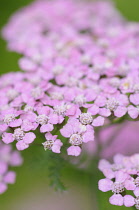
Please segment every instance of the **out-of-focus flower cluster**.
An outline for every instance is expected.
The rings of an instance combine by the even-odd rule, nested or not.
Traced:
[[[0,143],[0,194],[4,193],[7,189],[7,185],[9,184],[13,184],[15,183],[16,175],[14,171],[9,170],[9,167],[13,167],[18,166],[22,164],[22,159],[18,151],[13,151],[11,145],[6,145],[1,142]]]
[[[59,154],[63,143],[60,139],[65,139],[68,155],[78,156],[81,152],[82,144],[94,140],[94,128],[106,124],[110,123],[117,118],[123,118],[121,117],[136,119],[139,114],[139,65],[138,61],[139,55],[139,25],[125,21],[116,11],[111,3],[105,2],[86,3],[60,0],[56,1],[48,1],[39,0],[17,12],[11,19],[3,31],[3,36],[7,40],[9,49],[24,55],[19,61],[19,65],[24,72],[12,73],[6,74],[0,77],[0,131],[2,134],[2,141],[7,144],[16,141],[16,146],[18,150],[23,150],[29,147],[34,141],[36,137],[36,129],[43,133],[45,139],[42,143],[43,147]]]
[[[99,189],[104,192],[111,191],[113,192],[113,195],[110,197],[109,202],[114,205],[120,206],[125,205],[126,207],[130,207],[135,205],[136,209],[139,209],[139,154],[135,154],[131,156],[115,155],[114,157],[114,161],[112,164],[109,162],[103,159],[99,162],[99,168],[103,173],[106,178],[100,180],[99,183]]]

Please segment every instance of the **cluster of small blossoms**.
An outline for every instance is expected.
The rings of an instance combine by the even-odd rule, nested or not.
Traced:
[[[114,156],[114,161],[112,164],[106,160],[104,159],[100,160],[99,164],[99,168],[103,173],[106,178],[100,180],[98,186],[99,184],[99,189],[104,192],[111,191],[113,192],[113,195],[110,197],[109,202],[113,205],[121,206],[124,205],[127,207],[130,207],[135,205],[136,209],[139,209],[139,154],[135,154],[131,156],[125,156],[118,154]]]
[[[20,72],[18,73],[12,73],[6,74],[0,77],[0,94],[1,98],[0,105],[0,130],[2,137],[2,141],[6,144],[16,141],[16,146],[18,150],[23,150],[29,147],[29,145],[33,143],[36,138],[35,130],[37,130],[42,133],[46,141],[41,143],[43,144],[45,150],[49,149],[56,153],[60,153],[60,149],[63,144],[56,134],[55,136],[55,130],[59,129],[62,136],[66,138],[68,144],[69,142],[68,154],[78,156],[81,152],[81,146],[83,142],[94,141],[94,126],[100,126],[104,124],[104,119],[102,116],[98,116],[96,112],[96,106],[93,104],[94,110],[91,105],[91,107],[86,108],[77,104],[72,101],[68,100],[63,101],[50,97],[54,90],[55,92],[56,85],[53,85],[51,82],[42,80],[37,86],[30,82],[30,76],[28,79],[28,73]],[[66,96],[67,88],[63,86],[63,97]],[[62,128],[60,130],[59,126]]]
[[[7,40],[9,49],[17,52],[23,55],[19,62],[20,67],[24,72],[11,73],[0,76],[0,131],[2,134],[2,141],[7,144],[16,141],[16,146],[18,150],[23,150],[29,147],[34,141],[36,137],[36,129],[40,131],[44,136],[45,140],[42,144],[45,150],[49,149],[56,153],[60,153],[60,150],[63,145],[62,139],[67,147],[68,155],[78,156],[81,152],[82,144],[94,140],[94,133],[95,127],[102,126],[107,123],[111,123],[111,119],[123,117],[130,117],[134,119],[138,118],[139,112],[139,65],[138,61],[139,55],[139,28],[137,23],[129,23],[123,19],[110,2],[98,2],[90,3],[60,0],[50,1],[39,0],[24,8],[15,14],[3,30],[3,37]]]
[[[6,145],[1,142],[0,143],[0,194],[4,193],[7,189],[7,185],[10,184],[14,184],[15,182],[16,176],[15,172],[9,170],[9,167],[14,166],[12,167],[18,166],[22,164],[22,159],[18,151],[12,151],[11,145]]]

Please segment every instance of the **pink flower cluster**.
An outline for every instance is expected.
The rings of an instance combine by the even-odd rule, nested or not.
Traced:
[[[9,167],[14,166],[18,166],[22,164],[22,159],[18,151],[12,151],[12,149],[10,145],[6,145],[1,142],[0,143],[0,194],[4,193],[7,189],[7,185],[10,184],[14,184],[15,182],[16,176],[15,172],[9,170]]]
[[[114,205],[120,206],[125,205],[126,207],[130,207],[135,205],[136,209],[139,209],[139,154],[135,154],[131,156],[125,156],[118,154],[114,156],[114,161],[112,164],[104,159],[100,160],[99,164],[99,168],[103,173],[106,178],[100,180],[98,186],[99,184],[99,189],[104,192],[111,191],[113,192],[113,195],[110,197],[109,202]]]
[[[39,0],[24,8],[15,14],[3,30],[3,36],[7,40],[9,49],[17,52],[23,55],[19,62],[20,67],[24,72],[11,73],[0,76],[0,131],[2,134],[2,141],[7,144],[16,141],[16,146],[18,150],[23,150],[27,148],[34,142],[38,128],[46,140],[42,142],[44,149],[49,149],[58,154],[63,144],[61,139],[65,138],[68,155],[78,156],[81,152],[82,144],[94,140],[94,128],[111,122],[112,119],[123,117],[128,118],[129,116],[134,119],[138,118],[139,112],[139,65],[138,61],[139,57],[139,25],[135,23],[129,23],[123,19],[109,2],[100,2],[90,3],[60,0],[54,1],[47,1]]]
[[[68,138],[71,145],[68,150],[68,154],[74,155],[76,156],[80,154],[81,150],[80,146],[83,142],[94,141],[94,126],[100,126],[104,124],[104,118],[100,116],[94,116],[94,110],[97,108],[94,104],[94,109],[89,106],[88,111],[82,112],[80,106],[71,101],[65,101],[51,98],[51,93],[54,89],[54,85],[49,82],[50,81],[46,82],[42,80],[40,84],[36,86],[29,81],[28,74],[19,72],[21,73],[11,73],[1,76],[0,81],[1,94],[0,109],[0,131],[2,134],[2,141],[6,144],[16,141],[16,146],[18,150],[23,150],[29,147],[30,144],[34,142],[36,136],[33,132],[37,129],[43,134],[46,141],[41,143],[45,149],[50,149],[56,153],[60,153],[60,149],[63,144],[60,139],[57,139],[57,135],[54,135],[56,127],[58,128],[62,125],[63,127],[60,131],[64,138]],[[87,109],[81,107],[85,110]]]

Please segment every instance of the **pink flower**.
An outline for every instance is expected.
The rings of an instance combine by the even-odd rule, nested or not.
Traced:
[[[18,150],[23,150],[29,147],[34,141],[38,133],[45,136],[46,141],[42,143],[45,150],[52,150],[52,152],[59,153],[63,144],[60,139],[64,142],[68,155],[79,156],[81,153],[83,143],[92,142],[95,138],[94,133],[96,133],[96,154],[103,155],[102,146],[108,155],[107,150],[111,145],[111,153],[114,153],[115,148],[119,150],[123,153],[123,143],[116,144],[117,141],[111,142],[110,133],[100,132],[102,126],[106,127],[115,123],[129,120],[129,118],[136,119],[139,115],[139,64],[138,60],[139,54],[139,34],[138,24],[129,22],[123,19],[110,2],[90,2],[90,3],[60,0],[55,1],[36,1],[27,7],[16,13],[10,20],[3,30],[3,35],[7,42],[9,50],[17,52],[23,55],[18,62],[22,72],[13,72],[0,76],[0,135],[2,138],[2,146],[4,142],[7,149],[0,149],[0,175],[2,175],[1,192],[5,191],[7,187],[7,181],[12,183],[13,174],[7,175],[9,165],[17,165],[21,162],[18,153],[11,154],[9,144],[16,141],[16,146]],[[110,199],[110,203],[121,206],[124,205],[128,207],[134,205],[139,208],[138,194],[139,180],[138,168],[139,166],[139,155],[138,154],[128,157],[121,155],[116,155],[112,164],[105,160],[101,160],[99,164],[99,168],[103,173],[106,178],[99,181],[99,189],[105,192],[111,190],[114,194]],[[127,190],[134,191],[135,199],[135,203],[132,196],[122,194]],[[135,147],[131,139],[131,148]]]
[[[45,134],[46,141],[43,143],[41,144],[43,145],[45,150],[50,149],[48,150],[52,150],[52,152],[56,153],[60,153],[60,150],[63,144],[58,138],[57,140],[57,135],[54,135],[54,136],[50,133],[46,133],[48,134]]]
[[[93,126],[87,125],[88,126],[83,125],[76,119],[70,119],[67,124],[60,130],[61,133],[64,137],[69,138],[69,143],[73,146],[68,149],[68,154],[77,156],[77,154],[80,154],[80,144],[81,146],[83,142],[88,143],[86,142],[93,141],[94,139],[94,131],[92,127]]]
[[[105,160],[101,160],[99,164],[99,169],[103,172],[106,177],[106,178],[100,180],[98,184],[100,190],[104,192],[110,191],[110,190],[115,194],[110,197],[109,202],[113,205],[121,206],[124,205],[127,207],[135,206],[137,209],[139,205],[139,176],[138,171],[139,155],[137,154],[134,155],[130,157],[128,157],[119,154],[114,157],[114,164],[110,164],[109,162]],[[133,192],[136,197],[135,198],[132,196],[127,194],[126,190],[134,191]],[[113,176],[109,176],[109,171],[112,175],[111,171],[113,170]],[[113,179],[114,181],[110,180]]]
[[[104,122],[104,118],[100,116],[99,116],[95,118],[94,119],[91,112],[86,112],[88,113],[80,113],[77,117],[82,125],[91,125],[95,127],[102,126],[103,126]],[[91,110],[94,114],[94,111],[93,111],[91,106]]]
[[[96,105],[100,106],[99,113],[100,115],[105,116],[107,117],[111,115],[112,111],[116,117],[121,117],[126,114],[127,110],[128,100],[127,96],[123,95],[119,95],[115,97],[110,97],[106,98],[105,96],[98,97],[95,102],[96,104]],[[103,108],[100,107],[105,107]]]
[[[16,109],[15,109],[12,108],[8,109],[1,111],[1,118],[2,124],[0,125],[1,129],[1,130],[5,131],[8,127],[17,127],[21,125],[22,123],[22,119],[18,118],[20,119],[15,118],[17,117],[23,112],[21,111],[16,111]]]
[[[46,133],[53,132],[54,129],[65,125],[62,131],[66,128],[66,122],[71,125],[70,120],[74,119],[78,119],[78,127],[82,127],[83,131],[75,130],[77,131],[64,138],[71,138],[71,135],[76,134],[75,139],[79,140],[80,144],[76,145],[72,141],[69,153],[74,149],[77,155],[83,142],[87,142],[94,139],[94,127],[103,126],[105,116],[105,124],[123,116],[128,112],[129,116],[134,119],[138,117],[138,96],[139,92],[138,65],[138,45],[136,48],[131,40],[138,42],[138,37],[134,34],[138,30],[136,25],[127,22],[123,22],[121,16],[116,12],[111,4],[106,2],[81,3],[67,2],[60,0],[57,2],[36,2],[14,15],[3,31],[3,35],[7,41],[9,49],[20,53],[24,56],[19,60],[19,64],[23,72],[9,73],[0,77],[0,131],[3,137],[2,138],[5,143],[12,143],[15,139],[13,133],[20,129],[26,134],[26,132],[33,133],[39,128],[41,133]],[[30,135],[30,141],[21,139],[17,143],[19,149],[28,148],[33,139]],[[69,13],[72,14],[72,19],[67,17],[66,8],[69,8]],[[97,21],[91,22],[92,18]],[[46,8],[49,12],[45,13]],[[39,20],[35,18],[39,16]],[[64,12],[59,13],[59,10]],[[79,13],[79,18],[76,17]]]
[[[19,150],[23,150],[29,147],[29,143],[30,145],[34,140],[36,138],[35,134],[31,132],[27,133],[25,133],[22,129],[18,128],[16,129],[15,129],[13,134],[11,133],[4,133],[2,137],[2,141],[7,144],[8,144],[14,141],[14,140],[19,141],[16,144],[17,149]]]
[[[16,143],[17,150],[18,149],[19,150],[23,150],[29,147],[29,143],[30,145],[34,140],[36,138],[35,134],[31,132],[24,134],[23,138],[22,136],[21,139],[19,140],[16,140],[18,139],[21,137],[18,136],[20,132],[17,134],[14,133],[15,138],[18,138],[15,140],[19,141]]]
[[[105,179],[101,179],[99,182],[99,189],[104,192],[106,192],[110,190],[112,190],[112,192],[118,194],[124,191],[125,186],[125,182],[128,178],[128,175],[125,173],[121,171],[119,171],[115,173],[115,180],[114,182],[107,178]]]

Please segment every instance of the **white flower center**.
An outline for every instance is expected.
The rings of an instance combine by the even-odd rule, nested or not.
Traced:
[[[93,119],[92,115],[89,113],[82,113],[79,117],[80,122],[84,125],[87,125],[92,123]]]
[[[122,64],[119,68],[119,74],[123,76],[126,75],[128,74],[126,73],[128,73],[130,69],[128,64]]]
[[[33,107],[28,105],[27,104],[24,108],[25,113],[26,112],[31,111],[33,111]]]
[[[139,177],[137,177],[134,181],[135,184],[138,188],[139,186]]]
[[[63,94],[56,92],[52,92],[54,93],[50,93],[52,94],[50,95],[52,99],[61,100],[63,100],[64,96],[63,98]]]
[[[130,81],[127,80],[126,82],[125,80],[124,84],[123,82],[121,86],[123,90],[127,90],[131,88],[131,84]]]
[[[101,63],[95,63],[92,68],[94,74],[95,73],[99,74],[103,73],[104,69],[104,65]]]
[[[119,103],[115,98],[109,98],[106,103],[106,108],[110,110],[111,111],[113,111],[118,107]]]
[[[139,111],[139,106],[136,106],[138,113]]]
[[[124,190],[124,184],[119,182],[114,182],[112,185],[112,192],[118,194],[123,192]]]
[[[36,53],[33,55],[32,56],[33,61],[37,62],[35,63],[40,63],[42,60],[42,55],[40,53]]]
[[[48,140],[43,143],[41,144],[43,145],[45,150],[49,149],[50,151],[54,143],[54,141],[52,140]]]
[[[76,78],[72,77],[71,77],[66,81],[66,85],[70,87],[77,86],[78,84],[78,80]]]
[[[89,64],[91,62],[91,58],[90,55],[86,55],[88,54],[84,55],[81,57],[81,62],[84,64]]]
[[[86,102],[86,98],[82,95],[80,95],[76,97],[75,96],[74,103],[79,105],[80,107],[84,105]]]
[[[36,99],[41,96],[42,92],[42,89],[39,87],[32,89],[31,94],[33,97],[34,98]]]
[[[104,68],[108,69],[113,67],[113,65],[112,61],[108,60],[104,63]]]
[[[64,67],[60,65],[55,66],[52,70],[52,72],[55,74],[53,75],[58,75],[62,73],[64,69]]]
[[[135,198],[135,205],[136,209],[139,209],[139,196]]]
[[[7,94],[6,94],[9,100],[13,100],[18,96],[18,92],[16,90],[12,89],[11,89],[7,91]]]
[[[44,115],[41,115],[37,116],[36,121],[36,123],[43,125],[48,123],[49,117],[43,114]]]
[[[41,79],[40,78],[36,76],[37,77],[33,77],[28,80],[34,85],[38,85],[40,83]]]
[[[123,167],[123,166],[119,164],[113,164],[112,163],[111,168],[113,171],[117,171],[124,168]]]
[[[133,89],[135,93],[139,93],[139,84],[135,84],[133,87]]]
[[[75,146],[81,145],[83,141],[83,139],[81,135],[77,134],[72,134],[69,140],[70,144],[74,145]]]
[[[7,125],[13,121],[15,120],[15,115],[13,114],[7,114],[4,118],[4,123],[8,124]]]
[[[22,140],[25,135],[24,131],[20,128],[16,128],[18,129],[15,129],[13,136],[14,139],[18,141]]]
[[[64,116],[67,109],[67,105],[63,105],[59,106],[58,105],[54,107],[54,113],[58,114],[59,115],[63,115]]]
[[[112,78],[109,82],[110,85],[114,87],[118,88],[120,84],[120,79],[118,78]]]

